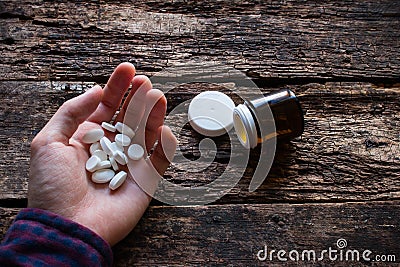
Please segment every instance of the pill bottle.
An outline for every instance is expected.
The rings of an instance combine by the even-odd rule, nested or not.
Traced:
[[[249,148],[254,148],[259,144],[275,138],[278,140],[289,140],[301,135],[304,129],[304,121],[303,112],[298,99],[294,93],[288,89],[282,90],[265,95],[263,97],[251,100],[247,100],[242,104],[240,104],[233,109],[233,124],[239,140],[244,147]]]
[[[248,99],[242,104],[236,106],[230,97],[218,91],[209,91],[203,92],[198,95],[191,101],[188,111],[188,119],[193,129],[202,135],[212,137],[219,136],[228,132],[234,127],[239,140],[242,145],[247,148],[254,148],[259,144],[271,140],[289,140],[301,135],[304,129],[304,122],[303,113],[298,99],[294,93],[289,89],[285,89],[262,96],[258,96],[253,99]]]

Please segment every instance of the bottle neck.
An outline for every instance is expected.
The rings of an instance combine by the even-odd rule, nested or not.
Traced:
[[[243,104],[241,104],[234,108],[234,113],[233,118],[235,131],[242,145],[247,148],[253,148],[257,146],[257,129],[255,121],[251,112],[247,106]]]

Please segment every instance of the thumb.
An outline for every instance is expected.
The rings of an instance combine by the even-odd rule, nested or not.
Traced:
[[[96,109],[102,98],[103,92],[100,86],[96,85],[85,93],[67,101],[62,105],[45,126],[36,138],[37,138],[40,143],[40,139],[46,143],[57,142],[61,142],[68,146],[69,140],[75,132],[80,124],[86,120]]]

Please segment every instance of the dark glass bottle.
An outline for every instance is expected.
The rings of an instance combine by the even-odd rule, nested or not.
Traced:
[[[289,140],[301,135],[304,129],[304,121],[303,112],[298,99],[294,93],[288,89],[278,91],[268,94],[263,97],[251,100],[247,100],[242,104],[238,105],[234,110],[234,125],[236,133],[241,143],[247,148],[254,148],[258,144],[276,137],[279,140]]]

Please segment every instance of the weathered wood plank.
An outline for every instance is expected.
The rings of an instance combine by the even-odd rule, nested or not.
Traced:
[[[267,179],[259,189],[252,193],[248,193],[248,186],[258,161],[258,152],[253,150],[249,165],[239,184],[217,203],[313,202],[336,202],[370,200],[394,200],[400,198],[400,144],[399,133],[400,125],[399,86],[381,87],[367,83],[328,83],[324,85],[318,84],[310,84],[299,86],[290,86],[300,97],[305,110],[306,129],[302,137],[278,148],[275,162]],[[62,102],[80,93],[81,89],[90,87],[91,83],[35,82],[0,82],[0,100],[3,104],[0,108],[0,120],[3,126],[0,131],[0,159],[0,199],[26,198],[29,151],[29,142],[56,110]],[[197,186],[211,182],[224,172],[230,158],[230,145],[227,136],[214,139],[219,148],[216,158],[209,168],[204,171],[189,173],[183,164],[176,163],[167,171],[166,177],[169,181],[186,186]],[[186,118],[177,116],[168,118],[168,123],[178,135],[179,147],[183,154],[192,160],[199,156],[198,145],[202,137],[189,128],[178,124]],[[193,98],[199,91],[210,89],[203,84],[192,84],[167,93],[170,110],[183,101]],[[237,103],[242,101],[230,93]],[[244,95],[247,88],[238,88]],[[265,93],[271,89],[262,89]]]
[[[281,204],[267,205],[234,205],[210,206],[190,208],[174,207],[150,208],[140,223],[130,235],[114,249],[117,266],[158,266],[162,265],[175,266],[199,265],[238,266],[254,266],[258,265],[269,266],[282,266],[275,256],[274,261],[259,262],[256,253],[267,245],[269,250],[273,249],[296,250],[310,250],[321,251],[330,247],[337,250],[336,241],[340,238],[347,239],[348,249],[356,249],[361,251],[368,249],[376,254],[396,254],[398,258],[400,231],[398,201],[388,203],[351,204],[295,205]],[[324,265],[336,266],[335,262],[329,261],[324,261]],[[358,266],[353,262],[350,266]],[[289,267],[294,264],[289,262]]]
[[[186,63],[190,60],[222,63],[240,70],[264,87],[263,93],[287,84],[299,95],[306,110],[306,130],[302,137],[279,147],[273,167],[267,179],[257,191],[249,194],[248,186],[259,157],[258,150],[253,151],[245,174],[236,187],[213,206],[197,207],[168,207],[154,201],[137,228],[115,249],[117,266],[257,265],[282,266],[282,261],[259,262],[255,254],[266,245],[271,249],[295,250],[336,248],[338,238],[346,238],[349,249],[370,250],[377,254],[395,254],[399,261],[400,137],[399,97],[400,91],[400,4],[396,1],[366,1],[334,0],[329,2],[284,0],[258,1],[125,1],[68,1],[6,0],[0,2],[0,144],[0,235],[4,234],[19,209],[5,207],[19,207],[25,203],[29,165],[29,142],[65,100],[77,95],[94,82],[104,83],[112,70],[119,62],[130,61],[136,65],[139,73],[153,75],[163,68]],[[207,170],[190,174],[178,161],[166,172],[166,179],[187,186],[202,185],[214,180],[225,170],[230,154],[229,140],[225,136],[215,139],[219,149],[215,160]],[[187,126],[180,130],[183,116],[169,117],[168,123],[179,135],[179,148],[188,159],[194,160],[199,156],[198,145],[201,137]],[[224,90],[224,86],[196,84],[168,92],[169,110],[203,90]],[[309,265],[349,266],[347,262],[324,261]],[[249,88],[237,88],[243,95],[249,93]],[[241,101],[236,95],[228,91],[238,105]],[[364,266],[365,262],[360,264],[351,262],[351,266]],[[332,203],[350,201],[363,203]],[[319,204],[300,204],[304,202],[315,202]]]
[[[0,3],[0,50],[2,54],[0,61],[1,80],[66,80],[103,82],[112,67],[123,61],[130,61],[136,64],[140,72],[145,72],[150,75],[168,66],[184,63],[189,59],[222,62],[245,72],[251,77],[270,80],[276,79],[341,80],[368,80],[377,79],[398,80],[400,72],[400,3],[390,0],[381,1],[367,0],[363,1],[337,0],[327,2],[286,0],[256,1],[151,1],[70,1],[66,2],[29,0],[23,1],[7,0]]]
[[[19,210],[20,209],[14,208],[0,208],[0,237],[1,235],[0,239],[2,240],[6,232],[12,223]]]
[[[69,92],[65,90],[61,91],[54,87],[48,82],[41,82],[36,84],[20,82],[2,83],[0,91],[1,106],[0,111],[1,134],[0,141],[2,143],[0,155],[1,160],[0,167],[2,172],[0,181],[1,191],[1,199],[22,198],[26,197],[29,167],[30,143],[34,136],[36,135],[64,101],[78,94],[73,91]]]
[[[362,260],[362,252],[369,249],[372,253],[368,257],[372,259],[377,255],[395,255],[396,263],[387,263],[377,266],[396,266],[400,259],[399,251],[400,237],[400,202],[372,202],[368,203],[325,204],[314,205],[310,204],[221,205],[194,207],[150,207],[138,225],[125,240],[114,247],[115,259],[115,266],[186,266],[190,265],[209,266],[281,266],[285,263],[277,259],[277,251],[281,249],[288,252],[284,257],[288,258],[287,266],[293,266],[296,262],[291,261],[288,256],[289,251],[296,250],[301,254],[299,263],[303,265],[328,266],[363,266],[372,264]],[[0,208],[0,234],[3,235],[18,210]],[[360,252],[360,261],[339,261],[340,251],[343,251],[343,259],[346,259],[346,250],[356,250]],[[259,261],[256,254],[266,245],[269,251],[275,249],[272,260]],[[331,256],[337,255],[337,260],[330,261],[327,252],[323,261],[318,261],[322,251],[330,248],[337,251]],[[312,258],[306,255],[303,262],[301,258],[302,250],[315,250],[317,261],[307,260]],[[341,250],[337,246],[337,239],[345,239],[348,245]],[[347,259],[352,259],[350,254]]]

